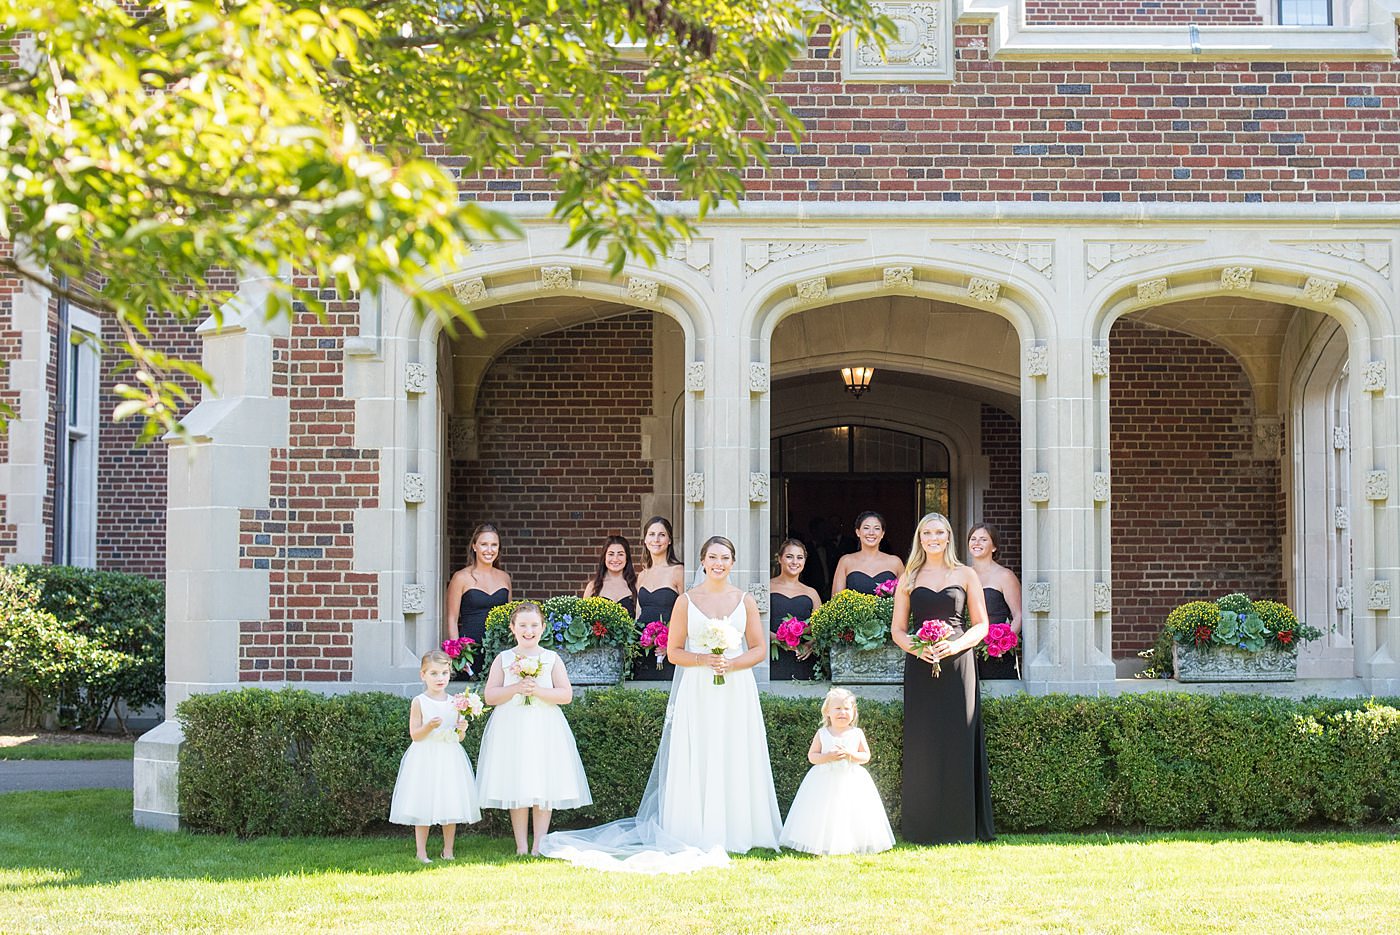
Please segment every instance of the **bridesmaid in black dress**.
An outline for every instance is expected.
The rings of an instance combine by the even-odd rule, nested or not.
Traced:
[[[625,537],[614,535],[607,537],[594,577],[584,586],[582,597],[600,596],[616,602],[635,618],[637,609],[637,574],[633,564],[630,543]]]
[[[980,692],[973,649],[986,635],[988,623],[981,584],[973,570],[956,559],[951,526],[942,514],[930,513],[919,522],[907,569],[896,592],[891,638],[906,652],[903,735],[902,834],[909,842],[929,844],[994,840],[995,835],[991,809],[987,754],[981,717]],[[954,627],[953,636],[915,652],[910,635],[926,620],[943,619]],[[932,677],[930,665],[935,659],[941,662],[941,676]]]
[[[684,565],[676,554],[671,523],[664,517],[652,516],[643,527],[645,551],[642,570],[637,577],[638,591],[638,624],[640,628],[658,620],[669,623],[675,602],[685,587]],[[675,666],[666,660],[658,670],[654,657],[643,657],[635,660],[633,678],[639,680],[672,680]]]
[[[486,617],[493,607],[510,602],[511,577],[498,567],[501,544],[499,530],[492,523],[483,523],[474,530],[470,542],[471,558],[466,566],[453,574],[449,582],[446,598],[447,629],[450,638],[468,637],[476,641],[478,663],[483,657],[480,648],[484,638]]]
[[[779,574],[770,580],[770,635],[775,634],[780,624],[791,616],[807,622],[822,602],[816,590],[799,580],[807,560],[807,547],[799,540],[790,537],[781,544],[777,555]],[[783,648],[777,649],[777,657],[770,660],[770,679],[775,681],[800,679],[809,680],[814,677],[815,656],[810,646],[794,653]]]
[[[984,522],[973,526],[969,532],[968,545],[971,566],[982,583],[989,623],[1006,623],[1020,638],[1022,602],[1020,582],[1013,572],[996,561],[996,554],[999,549],[998,537],[995,528]],[[1021,678],[1018,668],[1019,646],[1018,650],[996,658],[979,658],[977,662],[979,677],[983,680],[1012,680]]]
[[[882,583],[898,578],[904,572],[904,564],[897,556],[881,551],[880,545],[884,537],[884,518],[878,513],[868,510],[857,517],[855,529],[860,545],[859,551],[842,556],[838,563],[834,574],[831,593],[833,597],[841,591],[849,589],[868,594],[874,594],[876,587]]]

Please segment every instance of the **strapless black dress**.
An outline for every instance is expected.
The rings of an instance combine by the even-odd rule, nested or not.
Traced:
[[[813,600],[805,595],[791,597],[773,592],[770,596],[770,633],[775,634],[780,624],[790,616],[808,622],[813,612]],[[817,659],[815,654],[804,660],[800,660],[790,651],[779,647],[776,660],[770,657],[770,679],[774,681],[795,680],[809,680],[814,678],[814,669]]]
[[[887,581],[898,579],[898,574],[888,571],[882,572],[872,577],[860,571],[855,571],[847,574],[845,583],[846,589],[865,594],[874,595],[877,586]]]
[[[640,587],[638,593],[638,634],[649,623],[659,620],[669,623],[673,608],[679,596],[674,588],[664,587],[653,591]],[[632,661],[632,679],[640,681],[672,681],[676,666],[663,658],[661,666],[657,667],[654,652],[644,651]]]
[[[493,592],[486,592],[476,588],[468,589],[462,596],[459,613],[458,624],[459,637],[469,637],[477,642],[478,648],[483,644],[486,619],[492,608],[509,602],[509,590],[503,587]],[[478,663],[483,658],[478,651],[477,657]]]
[[[613,600],[626,610],[629,615],[635,616],[636,603],[633,597],[629,595],[621,599]]]
[[[977,659],[978,677],[983,680],[1015,680],[1020,678],[1017,663],[1018,650],[998,658]],[[984,588],[983,592],[987,610],[989,623],[1008,623],[1011,617],[1011,611],[1002,591],[994,588]]]
[[[902,806],[902,834],[908,842],[930,844],[992,840],[995,836],[991,807],[987,756],[981,716],[980,691],[972,650],[941,660],[941,676],[932,678],[929,664],[909,654],[906,658],[904,692]],[[950,622],[959,636],[966,621],[966,594],[960,586],[952,586],[936,591],[920,586],[911,593],[909,629],[912,634],[924,620],[941,619]]]

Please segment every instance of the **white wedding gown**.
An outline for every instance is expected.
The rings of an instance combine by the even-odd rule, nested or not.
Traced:
[[[715,685],[709,667],[677,667],[657,756],[636,817],[580,831],[549,833],[540,846],[544,855],[599,869],[644,873],[686,872],[728,863],[727,852],[742,853],[757,847],[777,849],[781,828],[757,686],[751,669],[727,674],[724,685]],[[711,620],[690,604],[687,649],[701,654],[709,651],[694,639]],[[723,620],[743,634],[745,617],[742,600]],[[743,639],[727,656],[738,656],[747,650]]]

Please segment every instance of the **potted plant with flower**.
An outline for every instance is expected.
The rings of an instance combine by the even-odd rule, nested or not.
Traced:
[[[541,646],[559,653],[566,666],[573,685],[595,685],[616,684],[622,680],[625,661],[631,654],[634,643],[635,620],[622,606],[606,598],[565,595],[538,601],[544,616],[546,631],[539,642]],[[509,615],[521,601],[515,601],[495,608],[487,615],[485,647],[489,660],[514,642],[509,630]]]
[[[902,681],[903,652],[890,641],[890,627],[893,611],[893,598],[888,596],[876,597],[846,589],[818,608],[809,622],[810,638],[822,657],[829,659],[831,680],[836,683],[853,684],[893,684]]]
[[[1285,604],[1269,600],[1253,601],[1245,594],[1233,593],[1212,601],[1195,601],[1180,605],[1167,616],[1166,627],[1173,639],[1173,661],[1177,680],[1184,682],[1226,681],[1291,681],[1296,679],[1298,644],[1322,636],[1320,630],[1302,623]]]

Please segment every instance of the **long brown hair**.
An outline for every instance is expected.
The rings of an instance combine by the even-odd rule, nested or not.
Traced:
[[[651,526],[659,523],[665,529],[668,539],[666,562],[667,566],[682,565],[683,563],[676,553],[675,546],[675,540],[672,525],[668,519],[660,515],[656,515],[647,520],[642,526],[644,550],[643,567],[645,569],[652,567],[652,559],[650,551],[645,545],[645,537]]]
[[[500,556],[503,549],[503,538],[498,527],[491,522],[483,522],[474,529],[469,540],[469,552],[470,556],[466,567],[473,570],[477,563],[477,556],[475,546],[480,536],[488,532],[496,534],[501,547],[498,551],[496,562],[491,566],[498,570],[503,570],[500,560]]]
[[[602,597],[603,583],[608,572],[606,561],[606,556],[609,548],[614,545],[620,545],[624,549],[626,556],[626,562],[622,571],[622,575],[628,586],[635,603],[638,596],[637,585],[637,574],[633,561],[630,543],[625,537],[617,535],[607,537],[600,555],[595,574],[592,580],[592,596]]]

